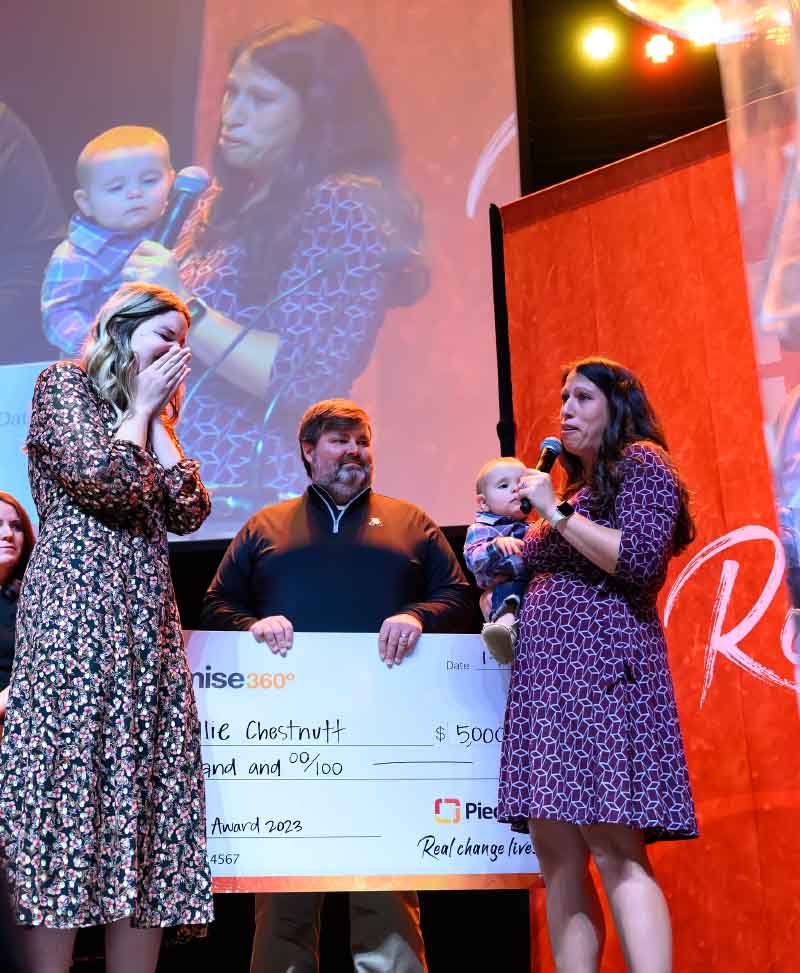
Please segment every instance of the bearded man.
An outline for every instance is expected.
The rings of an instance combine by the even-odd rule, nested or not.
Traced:
[[[376,632],[378,658],[389,667],[399,665],[414,648],[422,632],[460,631],[471,621],[470,589],[441,530],[415,505],[373,492],[372,431],[368,413],[347,399],[328,399],[311,406],[302,418],[298,435],[302,460],[311,482],[303,496],[265,507],[250,518],[232,541],[205,598],[203,614],[204,628],[249,631],[275,654],[285,655],[292,649],[294,632]],[[424,973],[427,969],[415,892],[360,892],[350,894],[351,946],[356,973]],[[250,973],[317,973],[322,893],[278,893],[256,895],[256,925]]]

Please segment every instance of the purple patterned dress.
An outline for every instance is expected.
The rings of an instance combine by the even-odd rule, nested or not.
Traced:
[[[525,540],[524,556],[532,576],[524,601],[508,700],[500,772],[498,817],[522,831],[531,817],[577,824],[618,823],[643,830],[647,841],[696,837],[697,827],[662,626],[657,614],[656,597],[665,579],[680,500],[675,477],[659,448],[644,442],[628,445],[617,468],[622,478],[613,507],[602,515],[592,512],[591,493],[585,487],[571,499],[578,511],[596,522],[622,530],[618,566],[613,577],[591,563],[545,522],[534,524]]]
[[[237,529],[244,511],[302,494],[309,482],[298,456],[297,433],[300,417],[311,403],[327,397],[346,396],[369,361],[389,304],[414,301],[414,276],[406,267],[418,241],[402,216],[404,200],[374,179],[346,173],[328,177],[307,192],[304,207],[295,214],[296,243],[274,286],[261,289],[246,284],[247,251],[237,239],[216,243],[206,253],[191,250],[192,234],[207,221],[219,189],[212,186],[195,210],[178,246],[182,280],[191,293],[239,324],[278,335],[280,342],[268,385],[247,395],[217,375],[206,376],[196,361],[186,388],[192,403],[181,423],[181,437],[189,453],[200,461],[205,481],[219,502],[214,516],[225,516],[231,501]],[[398,294],[411,283],[410,293]]]
[[[40,518],[40,535],[28,565],[19,602],[16,651],[5,733],[0,751],[0,846],[19,924],[66,928],[108,923],[130,915],[135,926],[202,924],[212,919],[211,886],[206,854],[204,794],[197,715],[168,564],[167,529],[185,534],[197,528],[209,512],[209,502],[194,461],[184,460],[166,471],[150,453],[129,442],[113,440],[113,411],[95,392],[84,372],[75,363],[61,362],[45,369],[36,383],[28,442],[31,488]]]

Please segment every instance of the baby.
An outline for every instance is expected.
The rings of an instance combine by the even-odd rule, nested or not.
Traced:
[[[67,238],[55,250],[44,274],[41,305],[44,331],[48,340],[70,356],[77,355],[102,304],[124,282],[121,272],[133,250],[145,239],[152,238],[155,227],[164,212],[174,177],[167,140],[155,129],[138,126],[121,126],[107,130],[89,142],[81,152],[76,167],[77,188],[73,196],[78,210],[71,219]]]
[[[499,664],[509,664],[513,658],[518,609],[527,584],[528,576],[521,554],[527,526],[516,492],[517,485],[527,467],[515,457],[502,457],[488,461],[479,472],[476,486],[478,511],[475,521],[467,531],[464,551],[466,563],[481,590],[491,589],[491,609],[488,622],[483,626],[482,636],[488,650]]]

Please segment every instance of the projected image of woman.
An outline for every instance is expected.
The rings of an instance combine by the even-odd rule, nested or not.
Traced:
[[[32,973],[68,973],[77,927],[103,925],[106,931],[106,969],[115,973],[148,973],[156,968],[163,927],[206,924],[212,918],[211,883],[206,854],[204,792],[198,719],[169,568],[167,531],[185,534],[197,530],[211,508],[195,462],[185,458],[173,428],[180,409],[180,389],[188,370],[188,310],[172,293],[150,285],[128,283],[103,305],[80,362],[60,361],[42,371],[35,386],[27,445],[31,490],[40,519],[40,534],[27,566],[17,614],[15,655],[0,761],[0,860],[6,869],[16,920],[24,926]]]
[[[215,183],[197,209],[175,255],[150,242],[141,245],[128,264],[127,275],[169,286],[188,302],[194,320],[192,346],[196,363],[191,415],[181,433],[222,501],[229,495],[232,506],[262,503],[302,492],[306,482],[294,448],[298,419],[310,401],[345,394],[369,361],[378,330],[390,305],[411,304],[427,290],[427,270],[419,254],[421,227],[416,206],[400,184],[399,148],[384,101],[358,43],[341,26],[311,18],[301,18],[264,29],[243,41],[233,53],[222,104],[214,167]]]
[[[595,357],[578,362],[562,377],[561,461],[568,473],[564,497],[557,497],[549,474],[529,470],[517,488],[541,517],[527,533],[522,554],[532,577],[524,597],[508,699],[500,772],[498,818],[531,833],[546,886],[550,939],[558,971],[597,971],[604,938],[602,913],[587,864],[593,858],[604,886],[630,971],[665,973],[671,968],[671,929],[667,905],[649,864],[647,842],[696,837],[697,828],[664,636],[655,603],[671,558],[695,536],[685,488],[669,455],[661,428],[638,377],[615,362]]]

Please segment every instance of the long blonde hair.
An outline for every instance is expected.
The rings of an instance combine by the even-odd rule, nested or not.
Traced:
[[[137,282],[122,285],[105,303],[100,310],[84,346],[81,359],[81,364],[100,396],[112,406],[116,418],[115,427],[119,426],[128,412],[133,396],[133,384],[139,368],[131,345],[131,337],[140,324],[153,317],[173,310],[182,313],[189,327],[192,319],[186,306],[172,291],[150,284]],[[171,429],[179,418],[182,390],[178,389],[166,405],[162,418]]]

